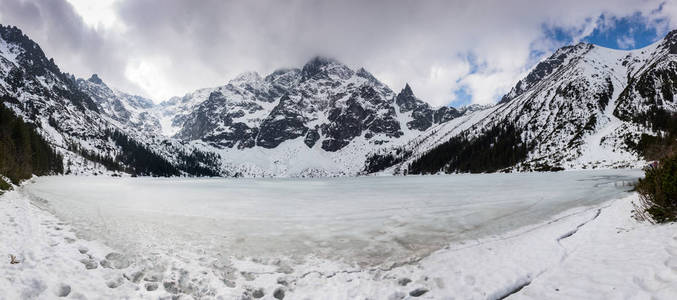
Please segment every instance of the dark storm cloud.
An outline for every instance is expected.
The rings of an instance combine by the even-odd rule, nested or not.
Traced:
[[[115,16],[115,24],[110,26],[93,26],[84,22],[79,14],[92,17],[63,0],[40,1],[0,0],[0,22],[20,26],[42,45],[67,70],[82,76],[98,71],[107,82],[119,88],[152,96],[157,100],[198,88],[223,84],[240,72],[251,70],[267,73],[279,67],[300,66],[313,55],[332,56],[353,67],[365,67],[396,90],[409,81],[420,98],[439,105],[449,103],[453,98],[453,91],[463,87],[471,93],[475,102],[490,102],[507,89],[534,63],[533,50],[540,50],[545,53],[561,45],[543,33],[543,25],[560,27],[582,37],[596,27],[596,19],[602,14],[623,16],[638,13],[648,16],[649,21],[668,17],[667,23],[656,21],[654,26],[670,27],[669,17],[677,13],[674,4],[666,3],[661,11],[655,12],[661,1],[608,0],[600,1],[575,0],[569,1],[371,1],[255,1],[107,0],[115,2],[106,10]],[[81,0],[70,0],[76,6],[91,3]]]
[[[110,75],[112,80],[131,86],[120,71],[119,66],[124,64],[124,57],[119,50],[120,45],[113,40],[107,40],[105,33],[99,32],[86,25],[70,4],[64,0],[34,1],[0,0],[0,23],[7,25],[15,25],[24,31],[29,37],[38,42],[49,57],[54,57],[63,70],[81,76],[86,76],[94,72],[103,72]]]

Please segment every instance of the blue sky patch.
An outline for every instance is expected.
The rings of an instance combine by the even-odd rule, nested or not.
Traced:
[[[595,28],[588,36],[580,37],[581,32],[575,29],[552,26],[544,24],[542,28],[545,37],[555,42],[561,46],[570,45],[576,43],[577,35],[581,42],[585,42],[613,49],[629,50],[642,48],[662,39],[667,32],[668,28],[661,28],[661,26],[651,26],[666,20],[655,20],[649,21],[647,17],[638,13],[623,17],[608,16],[604,14],[600,15],[597,19]],[[456,107],[471,104],[472,100],[472,95],[470,91],[467,87],[462,87],[453,92],[455,98],[449,105]],[[544,56],[548,56],[557,49],[551,49],[549,52],[542,49],[533,49],[529,56],[534,65],[540,61]],[[470,74],[474,73],[483,67],[477,63],[476,59],[471,53],[466,57],[471,66]],[[658,11],[662,10],[662,5],[655,10]],[[460,77],[457,83],[463,79]],[[500,100],[499,96],[496,101]]]
[[[469,92],[467,87],[464,86],[454,91],[455,99],[455,100],[449,105],[457,108],[462,106],[471,104],[472,100],[472,96]]]
[[[637,13],[631,16],[621,18],[609,17],[602,15],[598,20],[598,26],[591,34],[583,39],[583,41],[609,48],[618,49],[638,49],[649,45],[662,38],[665,32],[657,32],[656,28],[647,25],[648,21],[641,14]]]

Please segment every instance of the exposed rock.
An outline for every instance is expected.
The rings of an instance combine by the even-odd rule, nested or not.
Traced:
[[[320,138],[320,135],[318,131],[320,129],[316,127],[316,128],[308,130],[308,131],[305,138],[304,139],[304,143],[311,149]]]
[[[257,140],[257,145],[267,148],[274,148],[284,141],[297,138],[305,135],[308,129],[305,125],[307,121],[302,112],[303,101],[295,101],[287,96],[283,96],[277,105],[263,122]]]

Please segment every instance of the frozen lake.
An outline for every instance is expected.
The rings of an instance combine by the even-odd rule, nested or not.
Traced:
[[[485,237],[546,220],[553,215],[574,207],[592,205],[625,195],[629,188],[627,184],[640,176],[642,172],[627,170],[605,170],[544,173],[427,176],[306,179],[195,179],[173,178],[43,177],[23,189],[34,201],[75,227],[82,238],[98,240],[137,257],[153,253],[160,255],[183,253],[188,256],[289,257],[300,259],[308,255],[362,265],[390,263],[425,255],[454,241]]]

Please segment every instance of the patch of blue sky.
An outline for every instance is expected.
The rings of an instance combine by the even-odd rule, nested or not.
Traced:
[[[666,32],[661,32],[645,17],[638,13],[623,18],[609,17],[603,15],[597,20],[598,25],[592,33],[583,39],[583,41],[609,48],[618,49],[638,49],[649,45],[661,39]]]
[[[450,106],[456,107],[460,107],[468,105],[472,103],[472,96],[469,92],[468,88],[464,86],[454,91],[454,95],[455,97]]]
[[[570,29],[543,25],[544,36],[563,45],[575,43],[575,38],[580,38],[580,41],[590,43],[609,48],[626,50],[642,48],[651,44],[662,38],[667,32],[659,26],[654,26],[661,23],[660,20],[650,20],[639,12],[628,16],[619,17],[602,14],[595,20],[596,24],[595,28],[589,35],[582,37],[578,37],[580,32]]]
[[[530,68],[559,47],[579,42],[586,42],[608,48],[626,50],[643,48],[663,38],[669,29],[659,26],[664,20],[651,20],[638,12],[634,14],[622,17],[610,16],[603,14],[596,19],[595,29],[589,34],[581,37],[581,29],[564,28],[548,25],[543,25],[542,29],[545,37],[553,42],[554,49],[533,49],[530,54]],[[454,98],[450,105],[456,107],[472,104],[472,95],[467,87],[462,86],[453,92]],[[467,59],[471,66],[470,75],[485,67],[478,64],[476,58],[471,54],[467,54]],[[662,9],[662,5],[656,9],[657,13]],[[459,78],[458,83],[464,78]]]

